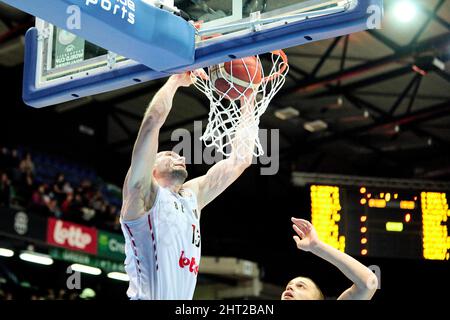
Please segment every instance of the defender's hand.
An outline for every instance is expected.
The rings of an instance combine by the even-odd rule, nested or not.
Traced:
[[[295,218],[290,218],[293,223],[293,228],[298,236],[293,237],[295,241],[298,248],[305,251],[312,251],[320,242],[319,238],[313,225],[309,221]]]

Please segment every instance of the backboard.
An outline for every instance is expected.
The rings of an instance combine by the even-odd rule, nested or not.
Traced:
[[[96,75],[107,72],[113,69],[131,65],[133,61],[122,56],[118,56],[107,50],[93,44],[65,30],[52,25],[49,23],[37,18],[36,21],[36,27],[39,39],[37,43],[36,88],[41,88],[54,86],[89,76]],[[42,36],[45,32],[46,36]]]
[[[193,21],[199,22],[199,36],[196,40],[196,47],[198,48],[212,43],[219,42],[252,33],[257,33],[266,30],[268,30],[292,23],[317,18],[323,16],[352,11],[358,4],[358,0],[267,0],[263,1],[253,0],[230,0],[226,1],[218,0],[192,0],[188,1],[174,1],[178,8],[188,14]]]
[[[173,45],[173,49],[188,47],[191,40],[195,49],[192,53],[188,52],[175,64],[171,65],[170,59],[164,55],[154,53],[157,59],[133,60],[125,57],[140,52],[144,49],[122,43],[117,54],[83,39],[75,30],[73,34],[40,19],[36,19],[36,27],[29,30],[26,36],[26,49],[24,83],[24,100],[29,106],[42,107],[117,89],[138,83],[169,76],[171,74],[197,69],[242,57],[255,55],[365,30],[369,28],[368,20],[376,7],[382,15],[382,0],[252,0],[176,0],[173,7],[160,6],[153,9],[171,13],[170,20],[188,16],[190,20],[186,27],[194,30],[192,39],[188,39],[178,47]],[[165,36],[157,37],[160,31],[156,25],[155,42],[155,52],[169,39]],[[181,32],[184,30],[164,30],[165,34]],[[146,3],[156,1],[150,0],[139,0]],[[150,58],[152,52],[145,48]],[[97,36],[96,43],[103,40]],[[160,65],[158,60],[165,62]],[[17,0],[2,0],[7,2]],[[73,0],[58,0],[68,2]],[[91,35],[83,30],[84,34]]]

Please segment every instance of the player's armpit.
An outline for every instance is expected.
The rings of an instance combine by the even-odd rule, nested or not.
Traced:
[[[219,195],[228,187],[248,168],[249,164],[245,163],[237,163],[232,159],[227,159],[219,162],[209,169],[206,175],[191,180],[184,184],[184,187],[191,189],[196,193],[199,209],[201,210]]]

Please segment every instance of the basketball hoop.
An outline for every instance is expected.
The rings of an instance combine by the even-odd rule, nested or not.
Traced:
[[[190,73],[196,87],[207,96],[210,102],[210,108],[208,124],[204,133],[201,138],[207,147],[213,146],[219,152],[226,156],[231,155],[231,147],[236,148],[238,157],[243,158],[251,152],[254,156],[258,157],[264,154],[263,148],[259,140],[258,133],[260,118],[275,95],[281,88],[285,82],[285,77],[289,69],[287,55],[281,50],[277,50],[270,53],[271,60],[269,65],[265,68],[259,56],[238,59],[207,68],[206,72],[202,69]],[[238,127],[242,131],[236,135]],[[239,139],[244,136],[251,139]]]

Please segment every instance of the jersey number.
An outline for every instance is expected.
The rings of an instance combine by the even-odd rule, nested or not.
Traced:
[[[200,238],[201,240],[200,234],[200,230],[195,226],[197,225],[192,224],[193,233],[192,236],[192,244],[197,247],[201,246],[200,245]]]

